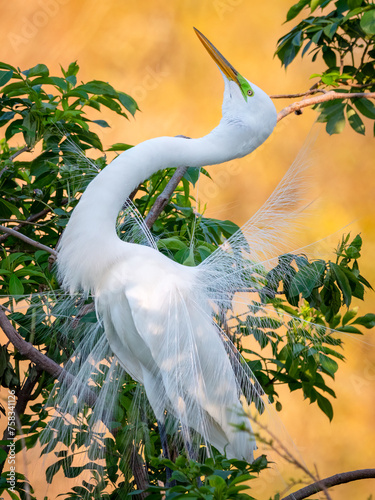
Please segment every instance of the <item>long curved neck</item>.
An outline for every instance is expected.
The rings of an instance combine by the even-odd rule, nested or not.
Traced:
[[[196,139],[189,139],[177,137],[161,137],[148,140],[121,154],[110,164],[91,182],[79,203],[89,203],[92,210],[97,213],[97,217],[110,216],[113,224],[125,200],[137,186],[156,172],[162,169],[177,167],[181,165],[193,167],[199,167],[221,163],[248,153],[248,151],[242,152],[233,141],[228,140],[228,135],[224,134],[219,126],[206,136]]]
[[[133,250],[131,244],[125,244],[116,235],[116,220],[125,200],[137,186],[151,175],[161,169],[185,165],[196,167],[221,163],[247,154],[260,145],[259,138],[253,145],[248,130],[237,126],[235,131],[232,125],[222,121],[208,136],[197,139],[189,139],[170,137],[162,137],[148,140],[123,153],[114,160],[90,183],[74,211],[61,239],[58,249],[58,273],[64,287],[72,292],[81,289],[87,292],[91,291],[95,293],[95,287],[100,281],[100,275],[104,275],[109,266],[121,258],[126,258],[126,253]]]

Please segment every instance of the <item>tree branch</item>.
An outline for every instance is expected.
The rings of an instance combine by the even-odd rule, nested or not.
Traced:
[[[54,361],[35,348],[32,344],[23,339],[22,337],[13,326],[1,307],[0,308],[0,326],[9,340],[21,354],[34,363],[38,372],[44,370],[56,379],[65,380],[69,385],[73,383],[74,377]],[[142,465],[141,460],[133,446],[131,451],[132,455],[131,467],[134,476],[135,482],[139,490],[144,490],[148,485],[147,475]],[[82,395],[87,404],[92,407],[95,403],[97,399],[95,393],[88,388],[84,386]],[[18,398],[16,407],[20,403],[19,409],[22,410],[23,406],[27,404],[28,399],[22,398],[21,389]],[[34,386],[31,387],[31,379],[25,389],[25,398],[30,391],[30,395]],[[147,493],[143,493],[139,495],[141,499],[146,497]],[[21,402],[20,398],[21,393]]]
[[[187,166],[181,167],[178,167],[163,191],[158,197],[149,212],[145,219],[145,222],[148,228],[151,229],[153,225],[169,201],[172,196],[174,191],[179,183],[186,172],[188,168]]]
[[[332,100],[339,99],[345,99],[362,98],[375,99],[375,92],[361,93],[346,93],[330,91],[322,95],[316,96],[309,98],[304,99],[291,104],[283,109],[278,113],[277,120],[278,122],[285,117],[291,113],[300,111],[303,107],[311,106]]]
[[[181,166],[178,167],[163,191],[158,197],[153,205],[145,219],[145,222],[148,228],[151,229],[153,225],[165,207],[172,196],[174,191],[179,183],[186,172],[189,166]],[[187,139],[191,138],[181,135],[175,137],[181,137]]]
[[[147,473],[145,469],[141,459],[134,445],[132,444],[130,454],[130,465],[134,476],[134,480],[139,490],[143,491],[136,496],[141,500],[145,499],[149,495],[145,491],[149,485],[148,480]]]
[[[351,471],[337,474],[324,479],[320,480],[286,496],[281,500],[301,500],[309,497],[314,494],[323,490],[324,489],[354,481],[359,480],[370,478],[375,478],[375,469],[361,469],[359,470]]]
[[[74,377],[54,361],[37,349],[30,343],[23,339],[22,337],[12,325],[10,321],[2,309],[0,307],[0,326],[9,340],[21,354],[34,363],[39,370],[44,370],[55,378],[62,380],[66,379],[68,383],[73,383]],[[85,387],[83,394],[86,403],[92,406],[96,400],[96,395],[89,389]]]
[[[48,252],[56,257],[57,257],[57,252],[49,247],[26,236],[21,233],[20,233],[14,229],[6,227],[7,226],[0,225],[0,231],[16,237],[28,244],[37,248]]]
[[[13,162],[13,161],[15,158],[24,152],[30,152],[31,150],[26,144],[25,146],[21,148],[21,149],[17,151],[12,155],[8,158]]]
[[[322,89],[312,88],[305,92],[292,94],[282,94],[272,95],[268,96],[272,99],[274,99],[291,98],[304,97],[318,93],[322,93],[324,94],[329,92],[327,91]]]

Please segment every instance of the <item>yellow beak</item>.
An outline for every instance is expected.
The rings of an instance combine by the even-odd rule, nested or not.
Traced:
[[[227,60],[214,46],[200,31],[195,28],[194,29],[198,37],[204,46],[215,62],[227,78],[236,82],[240,87],[240,83],[237,77],[238,73],[234,68]]]

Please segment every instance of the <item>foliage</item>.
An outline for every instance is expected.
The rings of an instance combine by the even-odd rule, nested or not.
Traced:
[[[266,458],[263,454],[251,464],[234,459],[230,460],[222,456],[217,456],[215,460],[211,458],[207,459],[202,463],[193,460],[189,460],[184,456],[180,455],[173,461],[166,459],[156,458],[152,459],[152,466],[162,474],[167,466],[170,470],[171,474],[169,486],[160,485],[160,482],[151,480],[150,484],[145,491],[151,500],[161,500],[165,498],[175,499],[186,498],[204,499],[209,500],[213,499],[222,500],[228,499],[237,500],[251,500],[255,498],[244,492],[250,489],[249,485],[245,483],[257,477],[259,473],[268,466]],[[93,485],[86,484],[85,487],[73,487],[66,497],[76,500],[87,498],[87,492],[92,495]],[[96,487],[100,486],[100,497],[109,500],[116,500],[121,498],[121,491],[115,491],[110,494],[103,491],[107,484],[98,477]]]
[[[310,15],[301,21],[278,41],[278,47],[276,53],[282,63],[286,67],[293,61],[300,52],[302,57],[306,54],[311,55],[314,62],[320,55],[327,69],[318,74],[313,74],[310,78],[319,78],[312,88],[319,89],[331,89],[338,92],[353,93],[368,91],[375,92],[375,6],[371,0],[300,0],[288,10],[286,22],[293,21],[302,11],[309,9]],[[329,134],[340,133],[344,128],[346,120],[357,133],[365,134],[365,124],[362,117],[369,120],[375,120],[375,105],[368,99],[351,98],[343,101],[329,101],[318,105],[317,110],[319,114],[318,121],[326,123],[326,129]]]
[[[55,247],[72,210],[94,174],[107,164],[102,143],[93,127],[109,127],[108,122],[90,118],[104,106],[125,117],[138,109],[134,99],[105,82],[77,83],[78,65],[74,62],[59,76],[50,76],[48,68],[42,64],[23,72],[7,64],[0,63],[0,125],[5,131],[0,143],[0,216],[2,223],[51,248]],[[337,360],[343,360],[341,339],[337,332],[360,334],[359,326],[374,327],[375,315],[357,317],[355,309],[350,309],[352,298],[363,299],[364,288],[371,286],[360,273],[358,263],[362,242],[359,235],[351,241],[347,235],[338,248],[335,261],[309,261],[304,255],[283,255],[272,271],[257,270],[257,296],[247,312],[227,328],[238,346],[251,317],[251,335],[261,348],[242,350],[248,363],[276,408],[281,409],[277,388],[285,383],[291,391],[299,389],[331,419],[334,411],[328,397],[336,394],[327,384],[327,378],[332,380],[338,368]],[[62,364],[71,358],[77,341],[85,335],[86,327],[97,320],[90,299],[72,304],[63,313],[75,319],[69,333],[63,332],[65,323],[59,314],[60,292],[50,255],[11,235],[1,234],[0,287],[9,316],[21,336],[57,363]],[[137,485],[124,459],[128,451],[127,431],[131,425],[131,405],[139,390],[136,383],[127,376],[120,383],[118,403],[110,431],[96,434],[97,446],[89,450],[86,463],[78,466],[72,459],[83,454],[85,438],[93,426],[88,408],[84,408],[79,422],[67,422],[64,437],[50,431],[43,452],[57,458],[46,471],[47,481],[52,482],[57,472],[62,471],[66,478],[78,477],[87,469],[92,477],[62,496],[66,498],[127,498]],[[138,436],[150,482],[148,491],[150,498],[224,498],[251,499],[244,484],[268,466],[266,458],[260,456],[252,465],[218,456],[205,460],[201,457],[194,461],[182,456],[173,461],[158,458],[162,449],[158,426],[152,415],[146,415]],[[189,169],[163,212],[153,227],[159,249],[184,265],[197,265],[238,229],[235,223],[208,218],[196,212],[193,188],[200,174],[197,170]],[[0,349],[0,379],[2,387],[14,389],[20,396],[27,380],[36,380],[27,410],[19,417],[25,438],[16,442],[16,452],[34,447],[47,426],[48,414],[44,407],[55,381],[48,375],[39,373],[10,343]],[[145,216],[174,173],[168,170],[153,176],[139,187],[133,201],[141,216]],[[101,364],[93,374],[93,391],[100,391],[107,365]],[[128,144],[116,144],[105,151],[110,154],[130,148]],[[25,484],[20,476],[16,489],[18,495],[24,499]],[[364,69],[359,70],[356,81],[367,82]],[[172,472],[171,483],[166,487],[168,470]],[[228,309],[224,323],[232,319]],[[2,478],[0,494],[6,485]],[[98,457],[105,458],[98,466]]]
[[[335,397],[335,392],[327,385],[326,378],[333,379],[339,367],[336,360],[344,360],[343,354],[339,351],[343,346],[343,341],[337,333],[361,334],[358,325],[368,328],[375,326],[375,313],[357,317],[357,308],[349,309],[344,312],[339,312],[342,306],[349,308],[354,297],[363,300],[365,287],[372,287],[360,273],[358,264],[362,243],[361,237],[357,235],[350,243],[348,234],[337,248],[335,261],[314,260],[310,261],[303,255],[286,254],[279,257],[279,263],[265,275],[264,287],[259,292],[261,303],[253,301],[247,314],[237,319],[232,335],[236,338],[251,334],[261,349],[245,349],[244,351],[251,359],[248,363],[254,374],[271,401],[277,400],[276,409],[281,410],[282,405],[278,398],[277,387],[286,383],[291,391],[302,390],[305,399],[309,399],[311,403],[317,402],[318,406],[331,420],[333,416],[332,404],[326,396]]]

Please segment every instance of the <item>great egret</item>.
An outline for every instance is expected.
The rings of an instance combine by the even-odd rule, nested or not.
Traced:
[[[116,234],[116,219],[125,199],[140,183],[159,170],[184,165],[199,167],[220,163],[247,155],[261,145],[274,130],[277,116],[274,105],[266,93],[243,77],[197,29],[197,35],[221,71],[225,85],[221,122],[209,134],[201,138],[161,137],[145,141],[121,154],[90,183],[72,214],[58,247],[58,273],[64,288],[73,293],[80,291],[94,295],[97,314],[104,327],[106,338],[121,367],[137,381],[142,383],[157,420],[163,424],[166,414],[172,415],[179,422],[187,443],[189,429],[193,429],[201,435],[208,447],[212,445],[227,456],[252,461],[255,444],[246,431],[239,431],[233,424],[252,430],[248,419],[243,416],[242,393],[248,400],[254,398],[258,387],[249,381],[250,377],[213,319],[219,306],[230,302],[236,290],[248,287],[241,265],[234,256],[244,252],[243,235],[250,235],[251,262],[259,262],[264,254],[262,231],[254,222],[274,217],[274,227],[268,229],[267,244],[272,246],[279,234],[275,228],[287,223],[282,201],[288,198],[285,192],[293,182],[293,171],[289,176],[289,181],[281,184],[274,197],[238,235],[231,239],[229,253],[223,245],[198,267],[187,267],[174,262],[154,248],[121,241]],[[94,348],[102,354],[103,338]],[[273,211],[276,199],[281,202],[277,210]]]

